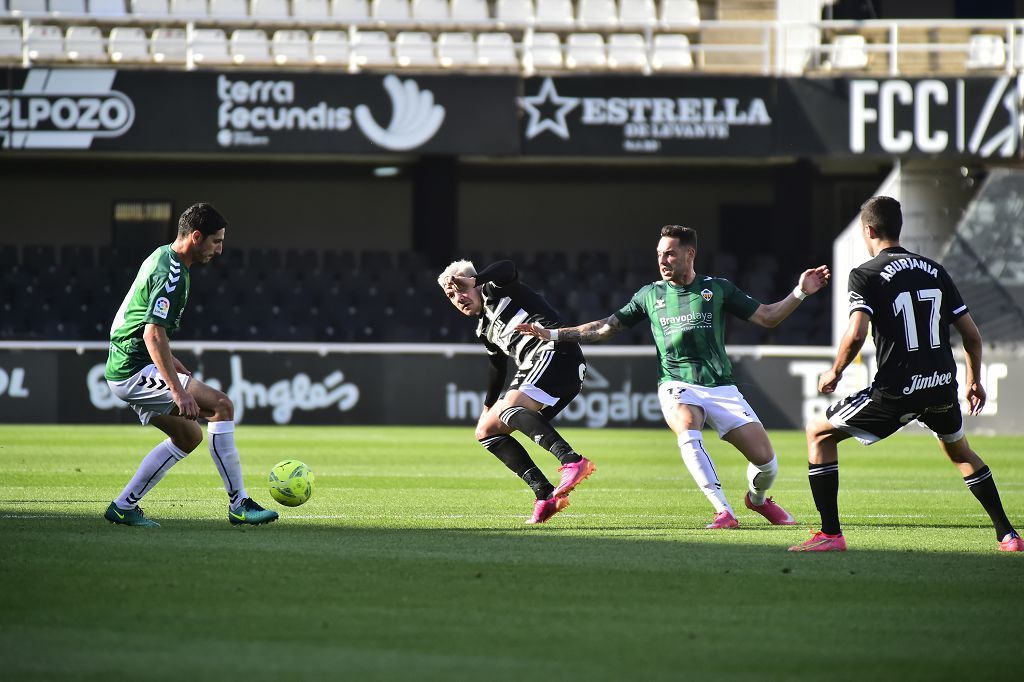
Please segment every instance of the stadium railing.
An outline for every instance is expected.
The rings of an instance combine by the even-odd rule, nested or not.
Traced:
[[[555,23],[531,16],[516,19],[423,18],[382,18],[371,16],[325,16],[249,14],[234,16],[77,13],[73,11],[41,12],[0,10],[0,62],[19,65],[120,63],[111,47],[113,29],[138,28],[147,35],[144,55],[135,54],[133,66],[171,64],[165,52],[153,49],[154,31],[175,30],[184,41],[179,64],[189,70],[215,62],[219,66],[341,66],[352,72],[377,69],[519,71],[527,76],[538,71],[641,71],[669,70],[790,75],[842,72],[884,75],[955,74],[977,71],[1014,73],[1024,65],[1024,20],[963,20],[935,19],[804,22],[769,20],[671,22],[655,18],[640,22],[616,20],[600,23],[570,16]],[[441,52],[441,35],[468,34],[476,45],[480,36],[497,33],[510,35],[516,61],[481,59],[452,59]],[[333,56],[311,52],[288,55],[281,45],[298,32],[327,32],[341,44]],[[588,61],[572,58],[568,37],[584,33],[601,39],[589,39],[601,56]],[[643,57],[618,58],[607,50],[624,35],[642,37]],[[430,44],[415,36],[429,58],[401,58],[399,34],[428,34]],[[666,35],[680,38],[690,59],[658,59],[657,47]],[[362,34],[384,35],[383,59],[361,59],[360,48]],[[535,35],[557,36],[556,58],[542,62],[534,59]],[[211,36],[209,29],[224,31],[215,41],[218,57],[205,60],[196,40]],[[97,27],[100,32],[78,30],[68,36],[69,27]]]

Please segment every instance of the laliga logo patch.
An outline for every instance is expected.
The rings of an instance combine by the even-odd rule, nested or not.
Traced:
[[[386,149],[400,151],[412,149],[426,143],[437,133],[445,118],[445,108],[435,103],[433,94],[426,90],[421,91],[415,81],[411,79],[402,82],[397,76],[389,75],[384,80],[384,87],[390,97],[392,105],[392,118],[386,130],[377,124],[367,105],[359,105],[355,110],[356,121],[363,133],[373,142]]]
[[[153,315],[166,320],[170,309],[170,303],[168,298],[164,297],[160,297],[154,302]]]
[[[713,296],[713,292],[710,290],[705,288],[705,289],[701,291],[701,296],[705,301],[710,302]]]

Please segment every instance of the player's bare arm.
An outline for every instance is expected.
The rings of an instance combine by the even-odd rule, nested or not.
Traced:
[[[845,368],[849,366],[858,355],[868,335],[870,318],[868,314],[862,311],[856,311],[851,314],[848,327],[840,344],[833,367],[819,377],[818,388],[819,392],[826,394],[833,393],[842,377]]]
[[[147,348],[151,358],[158,369],[162,377],[167,383],[173,399],[179,410],[180,415],[188,419],[194,420],[199,416],[200,410],[198,405],[194,398],[184,390],[177,376],[175,361],[170,349],[170,345],[166,331],[162,326],[154,324],[147,324],[143,336]]]
[[[551,340],[580,343],[597,343],[602,342],[626,328],[614,313],[603,320],[597,320],[577,326],[550,330],[535,324],[521,324],[516,327],[517,331],[545,340]]]
[[[966,365],[965,381],[966,387],[966,396],[970,409],[970,415],[977,415],[983,410],[987,397],[986,393],[979,379],[982,355],[982,339],[979,329],[970,314],[966,313],[952,322],[961,337],[965,353]]]
[[[765,328],[773,328],[779,324],[795,311],[802,301],[802,297],[813,295],[828,285],[830,277],[830,270],[825,264],[816,268],[805,270],[800,276],[797,287],[783,299],[775,303],[760,305],[751,316],[748,321]]]

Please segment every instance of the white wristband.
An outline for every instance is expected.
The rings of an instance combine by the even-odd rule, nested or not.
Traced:
[[[792,292],[793,296],[799,300],[803,300],[807,298],[808,294],[802,291],[798,283]]]
[[[557,329],[551,329],[549,330],[550,336],[550,340],[557,343],[559,334]]]

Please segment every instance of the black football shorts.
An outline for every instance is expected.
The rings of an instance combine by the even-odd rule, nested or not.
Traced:
[[[953,396],[938,404],[927,406],[915,405],[896,399],[888,399],[873,393],[873,389],[869,387],[829,407],[826,413],[827,419],[833,426],[854,437],[866,446],[886,438],[913,421],[918,420],[933,432],[942,442],[955,442],[963,437],[963,419],[958,401]]]
[[[586,374],[586,364],[582,354],[547,351],[540,354],[529,368],[518,368],[507,390],[519,390],[545,406],[538,412],[550,421],[565,408],[581,392]]]

